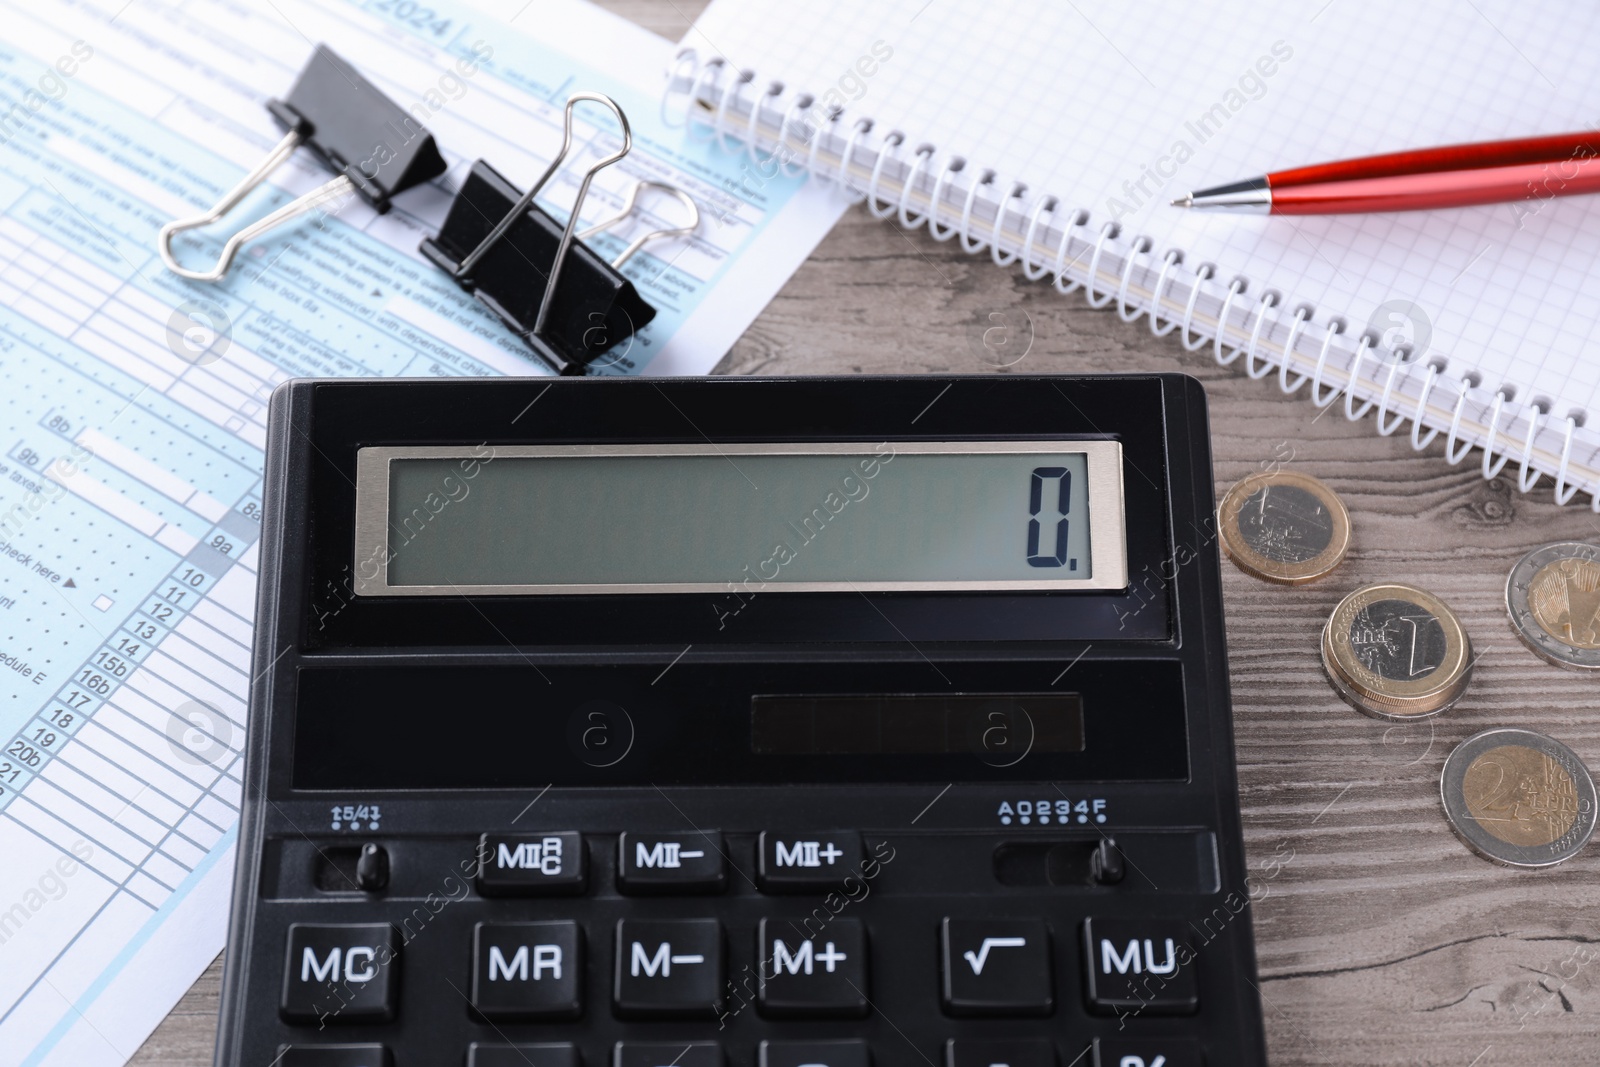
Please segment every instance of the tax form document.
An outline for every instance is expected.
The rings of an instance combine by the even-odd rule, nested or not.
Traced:
[[[424,234],[435,233],[458,180],[479,156],[526,189],[560,147],[563,103],[573,90],[598,90],[618,99],[632,122],[634,154],[601,174],[582,214],[585,224],[609,216],[641,175],[676,183],[700,201],[705,219],[695,240],[662,241],[630,260],[624,270],[659,312],[609,372],[707,372],[837,217],[840,203],[784,177],[763,177],[664,121],[657,98],[670,44],[572,0],[539,0],[550,21],[521,20],[541,42],[447,2],[68,0],[0,0],[0,501],[0,1064],[123,1064],[223,946],[244,742],[267,393],[292,375],[478,375],[543,373],[514,336],[415,251]],[[160,266],[154,238],[161,223],[207,209],[280,139],[262,104],[286,92],[317,43],[326,43],[430,128],[451,167],[439,182],[403,193],[384,217],[357,201],[249,244],[222,285],[187,284]],[[209,235],[224,234],[328,179],[301,152]],[[541,202],[565,219],[581,172],[616,143],[598,114],[579,107],[575,155]],[[593,240],[602,255],[615,255],[644,228],[678,225],[675,201],[647,201],[650,216]],[[379,808],[329,811],[327,826],[369,832],[383,826]],[[178,256],[195,267],[215,261],[218,240],[179,238]]]

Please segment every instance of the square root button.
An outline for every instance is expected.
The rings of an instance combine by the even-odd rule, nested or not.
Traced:
[[[1101,1014],[1192,1014],[1198,1010],[1198,985],[1195,972],[1195,954],[1189,942],[1190,927],[1178,919],[1089,919],[1083,925],[1087,972],[1086,997],[1090,1009]]]
[[[1049,933],[1044,921],[1020,919],[955,919],[946,917],[941,926],[942,1003],[947,1014],[958,1016],[1033,1016],[1050,1014],[1054,1007]]]

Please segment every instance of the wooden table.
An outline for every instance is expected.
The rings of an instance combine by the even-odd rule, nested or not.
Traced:
[[[1438,784],[1443,759],[1458,741],[1492,725],[1517,725],[1551,733],[1600,770],[1600,683],[1544,664],[1513,636],[1502,601],[1506,573],[1523,551],[1548,540],[1600,538],[1600,523],[1583,495],[1565,509],[1554,506],[1548,480],[1525,497],[1516,493],[1514,465],[1491,483],[1480,478],[1480,453],[1451,468],[1439,442],[1416,454],[1405,434],[1377,437],[1371,418],[1350,424],[1338,404],[1320,414],[1301,394],[1285,399],[1272,378],[1256,382],[1166,338],[1152,338],[1145,320],[1130,325],[1021,275],[856,210],[850,211],[717,369],[725,374],[992,373],[971,338],[999,321],[1033,334],[1031,350],[1010,370],[1025,373],[1183,371],[1203,380],[1210,397],[1218,493],[1259,466],[1276,461],[1326,480],[1342,495],[1352,515],[1355,547],[1337,572],[1308,588],[1270,587],[1223,563],[1239,764],[1266,1029],[1274,1067],[1325,1065],[1474,1067],[1592,1065],[1600,1061],[1600,845],[1559,868],[1541,872],[1503,870],[1471,855],[1444,823]],[[1462,703],[1431,724],[1393,727],[1358,714],[1339,701],[1320,672],[1316,635],[1333,606],[1349,589],[1379,580],[1404,580],[1435,591],[1461,615],[1479,654],[1474,681]],[[219,995],[220,959],[200,979],[131,1062],[142,1065],[210,1065]],[[608,0],[606,5],[675,40],[704,4],[698,0]]]

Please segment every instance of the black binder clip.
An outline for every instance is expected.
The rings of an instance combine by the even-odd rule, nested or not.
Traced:
[[[271,99],[265,106],[285,135],[264,160],[205,214],[166,223],[159,232],[159,252],[167,268],[189,280],[215,282],[223,278],[242,244],[324,204],[354,191],[381,213],[389,211],[391,197],[442,174],[447,166],[429,131],[325,45],[318,45],[285,100]],[[216,266],[207,271],[193,271],[179,265],[170,245],[175,233],[217,222],[303,144],[337,177],[235,233],[225,243]]]
[[[625,115],[614,101],[598,93],[578,92],[566,101],[562,148],[530,189],[522,193],[483,160],[475,162],[450,208],[437,238],[424,239],[419,249],[521,337],[544,363],[560,374],[582,374],[597,358],[650,322],[657,312],[618,269],[649,240],[694,234],[700,219],[695,201],[677,188],[652,181],[637,182],[619,214],[578,233],[578,218],[595,174],[623,158],[631,148],[631,132]],[[596,162],[583,176],[571,214],[563,227],[533,201],[572,151],[574,107],[583,100],[603,104],[617,116],[622,132],[622,148]],[[672,194],[688,207],[692,218],[686,226],[648,232],[634,241],[609,264],[583,241],[620,222],[635,211],[641,191],[649,186]]]

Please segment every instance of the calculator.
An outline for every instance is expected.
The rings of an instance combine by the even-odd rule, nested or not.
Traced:
[[[272,397],[245,785],[216,1063],[234,1067],[1246,1067],[1266,1063],[1236,781],[1205,394],[1186,376],[1006,376],[290,381]]]

